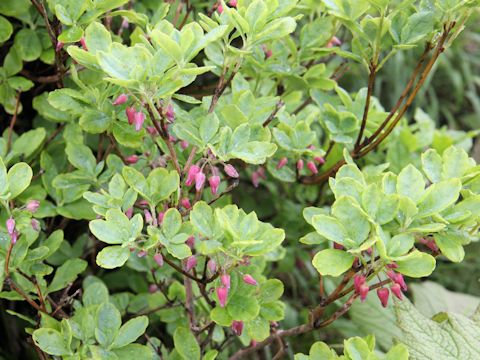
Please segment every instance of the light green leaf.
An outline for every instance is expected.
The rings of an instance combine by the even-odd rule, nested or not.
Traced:
[[[22,193],[30,184],[33,174],[32,170],[28,164],[21,162],[17,163],[10,168],[7,174],[8,181],[10,193],[10,199],[13,199]]]
[[[148,316],[139,316],[128,321],[124,324],[120,328],[116,337],[112,345],[112,348],[119,348],[127,345],[133,342],[142,335],[143,335],[148,325]]]
[[[450,179],[433,184],[427,189],[423,197],[419,201],[419,206],[418,204],[419,211],[417,215],[418,218],[426,217],[442,211],[457,201],[460,191],[462,185],[459,179]]]
[[[343,244],[345,239],[348,237],[346,229],[343,226],[338,220],[332,217],[324,215],[316,215],[312,217],[312,224],[317,232],[322,236],[328,239],[328,240]]]
[[[428,254],[415,250],[407,255],[397,258],[396,262],[398,266],[397,271],[407,276],[417,278],[423,277],[427,276],[431,274],[435,268],[436,263],[435,258]]]
[[[59,331],[49,328],[41,328],[33,331],[33,339],[36,345],[45,352],[51,355],[60,356],[71,355],[72,353],[65,343],[64,339],[62,335]]]
[[[425,184],[422,173],[411,164],[402,169],[402,171],[398,174],[397,181],[397,193],[409,197],[416,203],[422,196],[425,188]]]
[[[64,288],[74,281],[78,276],[80,274],[85,270],[87,266],[87,261],[80,259],[67,259],[56,271],[54,277],[47,289],[47,293],[55,292]],[[63,240],[63,233],[62,238]]]
[[[103,346],[109,348],[116,337],[120,328],[121,324],[121,317],[120,313],[117,309],[113,304],[107,302],[100,305],[96,312],[95,319],[96,326],[95,329],[95,337],[99,344]]]
[[[179,327],[175,330],[174,337],[174,344],[176,350],[184,360],[200,360],[200,347],[191,331],[183,327]]]
[[[96,261],[98,265],[102,267],[107,269],[111,269],[123,266],[128,259],[130,254],[130,250],[128,248],[119,246],[108,246],[101,250],[97,255]]]
[[[313,265],[321,275],[327,275],[336,277],[341,275],[351,267],[355,258],[353,255],[344,251],[335,249],[326,249],[317,253],[314,257],[312,261]]]

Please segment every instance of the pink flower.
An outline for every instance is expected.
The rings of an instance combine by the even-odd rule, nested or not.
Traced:
[[[185,182],[185,184],[188,186],[192,186],[195,181],[196,176],[200,171],[200,167],[196,166],[198,165],[193,165],[188,169],[187,178]]]
[[[390,287],[390,289],[394,296],[395,296],[400,300],[404,299],[403,298],[402,289],[401,291],[401,287],[397,282]]]
[[[333,244],[333,248],[338,250],[342,250],[344,249],[343,245],[342,245],[338,243],[334,242]]]
[[[258,284],[256,280],[250,275],[249,274],[245,274],[243,277],[243,281],[247,284],[255,286]]]
[[[11,235],[10,234],[11,239],[11,243],[14,244],[17,242],[19,234],[15,229]]]
[[[40,201],[36,200],[31,200],[26,204],[26,208],[29,212],[34,213],[37,211],[40,205]]]
[[[189,199],[188,198],[184,198],[180,200],[181,205],[186,209],[190,209],[191,208],[191,204]]]
[[[182,140],[180,143],[180,147],[184,150],[188,148],[189,144],[186,140]]]
[[[163,212],[159,212],[157,217],[158,223],[160,226],[163,222],[163,220],[165,213]]]
[[[230,5],[228,6],[235,7],[236,7],[238,3],[238,0],[230,0],[228,4]]]
[[[212,176],[208,179],[208,180],[212,194],[215,195],[217,194],[220,182],[220,177],[216,175]]]
[[[81,45],[84,50],[87,51],[88,51],[88,49],[86,43],[85,38],[82,37],[80,40]]]
[[[165,114],[166,117],[169,122],[173,122],[175,119],[175,117],[174,108],[172,104],[170,104],[167,106],[167,110]]]
[[[360,286],[359,293],[360,298],[363,303],[366,299],[369,291],[370,290],[368,285],[364,284]]]
[[[408,289],[407,285],[406,284],[402,274],[398,273],[397,272],[395,281],[398,285],[399,284],[403,291],[407,291]]]
[[[137,255],[137,256],[141,258],[142,257],[146,256],[147,254],[147,252],[143,250],[142,250],[138,252]]]
[[[387,264],[386,267],[390,269],[394,269],[398,268],[398,265],[395,263],[389,263],[391,264]]]
[[[287,164],[288,160],[286,157],[284,157],[280,159],[276,167],[277,170],[279,170],[285,166]]]
[[[215,260],[211,259],[210,259],[207,264],[207,267],[211,273],[215,273],[217,268],[217,266]]]
[[[225,307],[228,295],[228,289],[224,287],[220,287],[216,289],[216,292],[219,303],[221,307]]]
[[[137,163],[137,162],[139,158],[137,155],[130,155],[125,158],[125,162],[128,164],[133,164]]]
[[[255,188],[257,188],[259,186],[260,178],[259,174],[256,171],[252,173],[251,178],[252,183]]]
[[[318,170],[314,162],[310,161],[307,162],[307,167],[312,173],[313,174],[317,174],[318,172]]]
[[[161,253],[156,253],[158,254],[155,254],[153,258],[155,262],[156,262],[158,266],[162,267],[164,265],[164,261],[163,257]]]
[[[135,113],[133,122],[135,127],[135,130],[138,131],[141,129],[145,120],[145,115],[143,112],[139,111]]]
[[[197,264],[197,260],[195,256],[193,255],[189,257],[188,256],[186,263],[185,270],[188,272],[194,268]]]
[[[152,215],[149,210],[145,209],[144,210],[145,221],[147,224],[151,224],[153,223],[153,219]]]
[[[231,327],[233,331],[237,336],[241,336],[241,335],[243,331],[244,324],[243,321],[238,321],[234,320],[232,323]]]
[[[361,285],[365,284],[366,283],[366,279],[365,276],[361,275],[355,275],[354,280],[353,278],[355,291],[358,294],[360,294],[360,289]]]
[[[131,107],[127,107],[125,110],[128,121],[129,124],[132,125],[134,123],[136,111],[135,108]]]
[[[64,46],[64,43],[61,41],[57,41],[55,50],[57,51],[55,52],[59,52]]]
[[[40,231],[40,224],[38,220],[36,219],[31,219],[31,226],[34,231]]]
[[[333,47],[334,46],[338,46],[342,44],[342,42],[335,36],[333,36],[327,44],[326,47],[329,48]]]
[[[195,176],[195,188],[197,192],[201,190],[203,188],[206,178],[205,174],[201,171],[199,171]]]
[[[316,161],[321,165],[325,163],[325,159],[322,157],[320,157],[318,156],[313,159]]]
[[[156,128],[152,126],[148,126],[146,129],[147,131],[150,135],[154,135],[154,136],[158,135],[158,133],[156,129],[154,129]]]
[[[223,13],[223,7],[220,3],[217,8],[218,13],[221,14]]]
[[[130,219],[132,217],[133,213],[133,208],[131,208],[133,207],[129,208],[125,211],[125,215]]]
[[[150,284],[148,289],[149,293],[154,293],[158,291],[158,286],[155,284]]]
[[[300,158],[297,162],[296,166],[298,171],[301,171],[303,169],[304,165],[304,161],[301,159]]]
[[[263,179],[266,180],[267,176],[266,178],[265,168],[263,167],[259,167],[257,170],[258,175]]]
[[[15,220],[11,217],[6,221],[6,227],[9,235],[12,235],[15,229],[16,224]]]
[[[115,106],[120,105],[121,105],[127,102],[128,98],[128,95],[122,93],[114,100],[112,104]]]
[[[234,178],[238,178],[239,176],[239,174],[235,168],[230,164],[225,164],[224,169],[225,173],[230,177]]]
[[[226,274],[222,274],[220,278],[222,285],[228,289],[230,289],[230,275]]]
[[[185,244],[191,248],[189,249],[193,249],[195,242],[195,236],[189,236],[186,241]]]
[[[387,307],[388,304],[389,292],[388,288],[381,288],[377,289],[377,295],[380,300],[381,303],[384,308]]]

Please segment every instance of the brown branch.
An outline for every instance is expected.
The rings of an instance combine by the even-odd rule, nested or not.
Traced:
[[[14,113],[10,122],[10,124],[8,130],[7,150],[7,154],[8,153],[11,147],[12,139],[13,129],[16,123],[18,116],[18,111],[20,103],[20,99],[21,91],[17,94],[15,106]]]
[[[360,130],[355,143],[354,150],[355,154],[357,152],[360,146],[363,136],[367,121],[370,105],[371,99],[374,89],[376,73],[376,63],[371,62],[369,66],[369,70],[368,85],[366,98],[365,103]]]
[[[274,109],[267,119],[265,121],[263,124],[263,127],[267,127],[276,116],[279,110],[283,107],[284,103],[283,101],[279,100],[276,104]]]

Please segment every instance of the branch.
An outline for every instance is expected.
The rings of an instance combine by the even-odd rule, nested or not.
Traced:
[[[362,140],[367,121],[371,98],[374,89],[376,73],[376,64],[371,61],[369,68],[370,72],[369,73],[368,85],[366,98],[364,110],[360,129],[354,148],[354,152],[357,152],[360,146],[361,140]]]
[[[272,112],[263,124],[262,126],[265,127],[267,127],[270,123],[276,116],[276,115],[281,108],[284,104],[284,102],[280,100],[276,103],[274,110]]]

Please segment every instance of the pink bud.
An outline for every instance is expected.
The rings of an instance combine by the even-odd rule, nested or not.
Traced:
[[[125,214],[130,220],[133,214],[133,208],[131,208],[133,207],[129,208],[125,211]]]
[[[127,28],[129,27],[129,22],[127,18],[123,18],[121,25],[121,27],[126,29]]]
[[[228,295],[228,289],[224,287],[220,287],[216,289],[216,292],[219,303],[221,307],[225,307]]]
[[[368,285],[364,284],[360,286],[359,291],[360,300],[363,302],[366,300],[369,290],[370,290]]]
[[[40,231],[40,224],[38,220],[36,219],[31,219],[31,226],[34,231]]]
[[[163,222],[163,220],[165,213],[163,212],[159,212],[157,217],[158,223],[160,226]]]
[[[155,254],[153,258],[155,262],[156,262],[158,266],[162,267],[164,265],[164,261],[163,257],[161,253],[156,253],[158,254]]]
[[[190,209],[191,208],[191,204],[189,199],[188,198],[184,198],[180,200],[181,205],[186,209]]]
[[[230,177],[234,178],[238,178],[239,176],[239,174],[235,168],[230,164],[225,164],[224,169],[225,173]]]
[[[223,7],[220,3],[217,8],[218,13],[221,14],[223,13]]]
[[[398,268],[398,265],[395,263],[389,263],[391,264],[387,264],[386,267],[390,269],[394,269]]]
[[[297,162],[296,166],[298,171],[301,171],[303,169],[304,165],[304,161],[301,159],[300,158]]]
[[[322,157],[316,156],[318,157],[314,157],[315,162],[316,161],[321,165],[325,163],[325,159]]]
[[[142,250],[138,252],[137,255],[137,256],[141,258],[147,255],[147,252],[143,250]]]
[[[266,178],[265,168],[263,167],[259,167],[257,170],[258,175],[263,179],[266,180],[267,176]]]
[[[201,190],[203,188],[205,181],[206,177],[204,173],[201,171],[199,171],[195,176],[195,188],[197,192]]]
[[[171,135],[169,135],[169,141],[173,143],[175,143],[177,141],[175,137]]]
[[[172,104],[170,104],[167,106],[167,110],[165,114],[166,117],[169,122],[173,122],[175,119],[175,117],[174,108]]]
[[[83,50],[88,51],[87,44],[86,46],[85,38],[82,37],[80,40],[81,45],[83,49]]]
[[[26,208],[29,212],[34,213],[37,211],[40,205],[40,201],[36,200],[31,200],[26,204]]]
[[[187,178],[185,182],[185,184],[188,186],[192,186],[195,181],[196,176],[200,171],[200,167],[196,166],[198,165],[193,165],[188,169]]]
[[[188,141],[184,140],[183,139],[180,143],[180,147],[184,150],[188,148],[189,144]]]
[[[147,200],[139,200],[138,203],[139,206],[144,206],[142,207],[147,206],[149,205],[149,204]]]
[[[154,293],[158,291],[158,286],[155,284],[150,284],[148,289],[149,293]]]
[[[232,323],[231,327],[233,331],[237,336],[241,336],[243,329],[244,325],[243,321],[238,321],[234,320]]]
[[[134,164],[138,162],[139,157],[136,155],[130,155],[125,158],[125,162],[128,164]]]
[[[207,267],[211,273],[215,273],[217,269],[217,266],[215,260],[211,259],[210,259],[207,264]]]
[[[220,177],[216,175],[212,176],[208,179],[208,180],[212,194],[215,195],[217,194],[220,182]]]
[[[193,255],[189,257],[188,256],[186,263],[185,270],[188,272],[194,268],[197,264],[197,260],[195,256]]]
[[[230,0],[228,4],[230,5],[228,6],[235,7],[236,7],[238,3],[238,1],[236,0]]]
[[[255,286],[258,284],[256,280],[250,275],[249,274],[245,274],[243,277],[243,281],[247,284]]]
[[[338,243],[334,242],[333,244],[333,248],[338,250],[342,250],[344,249],[343,245],[342,245]]]
[[[276,167],[277,170],[279,170],[285,166],[287,164],[288,160],[286,157],[284,157],[280,159]]]
[[[58,52],[64,47],[64,43],[60,41],[57,41],[56,46],[56,52]]]
[[[307,162],[307,167],[313,174],[317,174],[318,172],[318,170],[314,162],[310,161]]]
[[[377,289],[377,295],[380,300],[381,303],[384,308],[387,307],[388,304],[389,292],[388,288],[381,288]]]
[[[311,150],[315,150],[315,146],[312,144],[311,143],[308,147],[307,145],[307,149]]]
[[[156,135],[154,136],[158,135],[158,133],[156,129],[154,129],[156,128],[152,126],[148,126],[146,129],[149,134],[152,135]]]
[[[222,274],[220,279],[223,286],[227,288],[228,289],[230,289],[230,275],[226,274]]]
[[[405,282],[403,275],[399,273],[396,274],[396,279],[394,281],[399,284],[403,291],[407,291],[408,289],[408,288]]]
[[[151,225],[153,223],[153,219],[152,215],[149,210],[145,209],[144,210],[144,214],[146,223]]]
[[[361,275],[355,275],[354,280],[353,278],[355,291],[358,294],[360,294],[360,287],[366,283],[366,279],[365,276]]]
[[[329,41],[326,46],[328,48],[330,48],[334,46],[338,46],[342,44],[342,42],[335,36],[333,36]]]
[[[259,175],[256,171],[252,173],[251,178],[252,183],[255,188],[257,188],[259,185],[260,179]]]
[[[127,102],[128,98],[129,97],[125,94],[120,94],[112,103],[114,106],[121,105]]]
[[[189,249],[193,249],[195,242],[195,236],[189,236],[186,241],[185,244],[191,248]]]
[[[135,113],[133,122],[135,127],[135,130],[138,131],[142,128],[145,118],[145,114],[142,112],[140,111]]]
[[[6,222],[6,227],[9,234],[10,235],[12,235],[15,229],[15,225],[16,225],[15,221],[11,216]]]
[[[251,347],[255,347],[258,343],[257,341],[253,340],[251,340],[250,345]]]
[[[10,234],[11,239],[11,243],[14,244],[17,242],[19,234],[15,229],[11,235]]]
[[[135,108],[131,107],[127,107],[125,110],[128,121],[129,124],[132,125],[134,123],[136,111]]]
[[[400,300],[404,299],[403,298],[402,289],[401,291],[401,287],[397,282],[390,287],[390,289],[394,296],[395,296]]]
[[[395,271],[391,270],[388,270],[386,274],[387,274],[387,275],[391,280],[395,282],[396,280],[397,275]]]
[[[366,250],[366,251],[369,256],[372,256],[373,252],[373,248],[371,247]]]
[[[267,59],[269,59],[273,54],[272,50],[270,49],[268,49],[264,51],[265,57]]]

